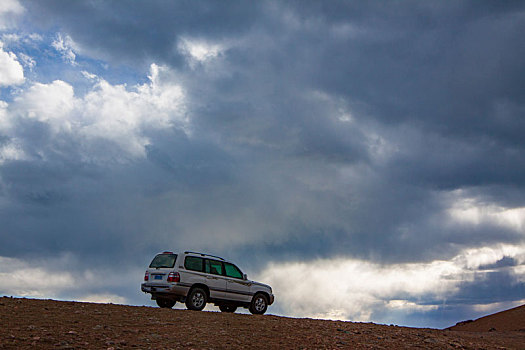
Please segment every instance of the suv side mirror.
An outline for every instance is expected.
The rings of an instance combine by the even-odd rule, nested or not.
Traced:
[[[247,280],[247,274],[243,274],[243,280]]]

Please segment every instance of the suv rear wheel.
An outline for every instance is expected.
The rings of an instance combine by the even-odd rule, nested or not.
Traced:
[[[237,307],[233,305],[219,305],[219,308],[221,312],[223,312],[232,313],[236,311]]]
[[[250,305],[249,310],[252,314],[264,314],[266,311],[268,306],[268,302],[267,297],[263,294],[259,293],[254,296]]]
[[[162,308],[172,308],[175,304],[176,303],[174,300],[161,298],[157,298],[156,301],[157,305]]]
[[[197,287],[191,290],[186,299],[185,303],[188,309],[197,311],[201,311],[206,305],[206,300],[207,296],[205,291],[201,288]]]

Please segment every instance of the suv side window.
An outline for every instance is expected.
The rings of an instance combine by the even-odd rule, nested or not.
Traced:
[[[201,272],[203,272],[203,259],[198,257],[188,256],[185,259],[185,263],[184,265],[187,270],[191,270]]]
[[[228,263],[224,263],[226,276],[229,277],[242,279],[243,278],[243,274],[242,273],[235,265]]]
[[[223,266],[222,262],[214,260],[207,259],[206,262],[206,267],[205,272],[208,273],[219,275],[223,275]]]

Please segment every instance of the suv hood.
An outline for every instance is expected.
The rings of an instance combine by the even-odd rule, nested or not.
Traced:
[[[259,282],[253,281],[249,281],[253,284],[264,287],[271,291],[272,290],[270,286]]]

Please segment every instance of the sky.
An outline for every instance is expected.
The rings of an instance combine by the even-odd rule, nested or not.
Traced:
[[[525,3],[518,1],[133,1],[34,1],[0,0],[0,295],[155,306],[140,290],[145,268],[157,252],[193,250],[222,256],[236,263],[250,278],[272,285],[276,300],[268,312],[276,315],[358,321],[440,328],[525,303],[525,41]]]

